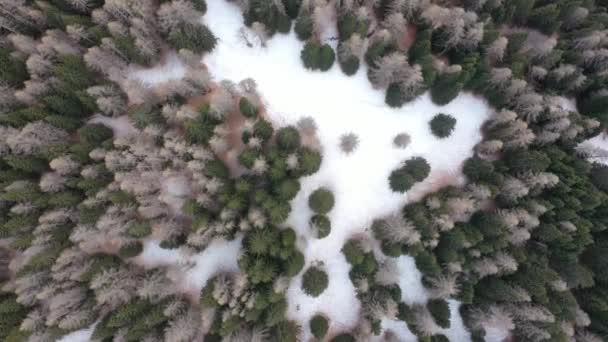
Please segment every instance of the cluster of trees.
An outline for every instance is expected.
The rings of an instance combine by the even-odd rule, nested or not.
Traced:
[[[200,54],[213,50],[217,40],[200,19],[206,11],[205,0],[141,1],[52,1],[46,2],[0,1],[0,185],[0,240],[11,250],[1,252],[2,290],[0,294],[0,337],[3,341],[56,340],[70,332],[88,327],[97,322],[92,339],[192,341],[207,338],[296,340],[300,327],[285,318],[287,284],[305,266],[304,256],[295,245],[296,235],[292,229],[279,228],[291,211],[289,203],[300,190],[299,178],[317,172],[321,163],[321,153],[301,144],[300,131],[291,125],[277,130],[266,120],[252,80],[213,85],[207,72],[199,67]],[[243,247],[238,274],[218,274],[206,284],[198,304],[179,291],[163,267],[144,270],[139,259],[147,239],[160,240],[161,249],[182,248],[192,253],[203,250],[215,237],[234,238],[242,235]],[[188,69],[187,76],[149,89],[126,78],[130,64],[155,65],[167,49],[175,49]],[[116,135],[105,123],[126,119],[138,129],[136,135]],[[314,220],[324,235],[329,234],[329,220],[321,213]],[[235,133],[228,128],[228,119],[242,120],[242,129]],[[260,12],[255,18],[270,28],[273,17]],[[190,98],[207,94],[203,105],[189,105]]]
[[[428,177],[430,170],[430,166],[423,157],[415,157],[408,160],[400,167],[392,172],[389,178],[389,183],[390,187],[393,191],[402,193],[408,190],[416,183],[421,182]]]
[[[381,243],[384,255],[396,257],[403,253],[414,256],[432,298],[426,306],[399,306],[399,315],[422,340],[442,341],[447,339],[436,331],[446,325],[447,298],[455,298],[466,304],[460,309],[475,340],[482,340],[486,328],[500,327],[511,332],[515,339],[530,341],[590,341],[607,338],[605,292],[606,281],[601,273],[606,225],[606,167],[589,163],[575,148],[577,144],[608,126],[606,79],[605,32],[608,13],[603,1],[586,0],[532,1],[463,1],[460,5],[443,6],[426,1],[341,1],[336,4],[338,36],[337,60],[344,74],[355,74],[363,60],[367,64],[369,81],[376,87],[386,90],[386,103],[391,106],[401,106],[428,89],[435,104],[446,105],[464,90],[484,96],[498,112],[483,128],[484,140],[475,147],[475,156],[463,165],[469,184],[462,188],[447,188],[403,209],[403,213],[376,220],[373,226],[374,235]],[[296,22],[295,31],[300,39],[319,46],[320,35],[327,24],[321,20],[327,4],[315,2],[282,1]],[[394,171],[389,180],[392,190],[406,192],[415,182],[424,180],[430,171],[426,163],[417,159]],[[351,240],[344,246],[345,256],[357,273],[371,265],[370,252]],[[429,123],[432,133],[441,138],[449,136],[457,123],[449,115],[438,115]],[[417,28],[412,46],[402,44],[413,25]],[[395,146],[404,147],[410,142],[406,134],[395,137]],[[563,104],[566,98],[573,99],[579,112],[572,111]]]
[[[206,71],[197,67],[200,55],[213,49],[217,40],[199,18],[206,12],[205,0],[138,1],[0,0],[0,240],[11,250],[0,254],[0,339],[5,341],[52,340],[95,323],[94,339],[191,341],[201,339],[297,341],[300,327],[285,317],[287,305],[285,294],[291,278],[302,272],[304,292],[318,297],[331,281],[320,265],[303,271],[306,261],[296,245],[296,232],[282,226],[291,211],[289,203],[300,190],[299,178],[315,173],[321,165],[321,153],[302,144],[300,134],[309,134],[316,126],[310,120],[276,130],[266,118],[253,82],[212,84]],[[371,229],[381,248],[377,251],[371,237],[352,238],[342,247],[362,307],[361,322],[355,331],[335,335],[323,313],[310,318],[310,330],[317,339],[333,333],[333,341],[353,341],[382,333],[381,322],[384,318],[402,319],[422,341],[447,341],[441,330],[450,326],[449,298],[462,301],[461,314],[475,341],[483,341],[487,328],[509,329],[514,339],[525,341],[592,341],[608,339],[608,279],[604,272],[608,264],[608,167],[589,163],[575,146],[608,126],[606,3],[598,0],[466,1],[446,7],[426,1],[350,1],[240,0],[246,23],[262,40],[293,30],[306,43],[301,56],[307,68],[327,70],[337,61],[345,74],[352,75],[366,62],[370,83],[386,91],[386,104],[399,107],[428,89],[435,104],[447,104],[463,89],[484,96],[498,111],[483,127],[484,139],[462,168],[469,182],[465,187],[448,187],[373,223]],[[238,235],[244,240],[237,273],[219,273],[203,287],[198,304],[177,290],[163,267],[145,270],[138,259],[147,238],[161,240],[161,247],[202,251],[216,236],[232,240]],[[126,78],[128,65],[155,65],[167,49],[174,49],[189,68],[185,79],[170,81],[155,90],[146,88]],[[394,257],[413,255],[430,298],[426,304],[407,305],[401,300]],[[309,197],[311,227],[321,239],[331,233],[329,214],[336,200],[328,189],[320,188]],[[390,174],[389,186],[402,193],[429,176],[431,166],[422,158],[412,158]],[[108,126],[88,121],[93,114],[108,120],[126,115],[139,131],[136,136],[116,136]],[[448,137],[457,122],[447,115],[437,115],[429,124],[438,137]],[[338,25],[338,51],[319,41],[328,24]],[[346,133],[339,145],[348,154],[357,147],[357,136]],[[403,133],[393,138],[396,147],[406,148],[410,137]],[[579,113],[563,107],[564,98],[575,99]],[[226,123],[231,119],[244,124],[236,134]],[[413,27],[417,28],[412,46],[403,43]],[[203,105],[191,105],[188,99],[205,94]],[[333,9],[338,15],[336,24],[323,21]]]

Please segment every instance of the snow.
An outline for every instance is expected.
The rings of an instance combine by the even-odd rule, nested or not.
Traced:
[[[104,116],[100,114],[95,114],[89,121],[89,123],[100,123],[112,129],[114,134],[115,138],[119,138],[137,134],[139,131],[133,125],[129,119],[127,115],[116,117],[110,117]]]
[[[247,78],[254,79],[270,119],[278,126],[294,124],[302,117],[312,116],[318,125],[318,135],[324,158],[319,172],[301,180],[301,190],[292,203],[292,212],[286,223],[297,232],[299,245],[306,257],[306,269],[312,264],[321,263],[330,276],[328,287],[318,298],[305,295],[301,288],[301,274],[293,278],[287,293],[289,318],[299,321],[303,328],[303,340],[309,340],[308,320],[316,313],[322,312],[331,319],[330,332],[348,330],[355,326],[359,317],[360,304],[348,275],[350,268],[340,251],[345,241],[355,235],[369,236],[371,220],[399,210],[407,203],[448,184],[462,184],[461,166],[481,139],[480,127],[493,112],[486,102],[470,94],[463,93],[446,106],[436,106],[427,93],[402,108],[394,109],[384,104],[385,91],[373,88],[367,78],[365,65],[355,75],[348,77],[341,72],[337,63],[327,72],[312,72],[303,68],[299,57],[303,44],[293,34],[277,34],[263,46],[248,47],[242,38],[243,19],[239,9],[230,2],[217,0],[208,2],[208,10],[203,20],[219,40],[215,49],[202,59],[215,81],[230,80],[236,83]],[[332,224],[332,232],[328,237],[319,240],[313,237],[308,224],[312,213],[307,204],[308,195],[321,186],[329,187],[335,195],[336,205],[329,214]],[[221,253],[237,254],[240,244],[226,246],[219,243],[212,249],[202,253],[187,278],[199,288],[221,266],[238,271],[235,259]],[[405,194],[394,193],[389,188],[388,175],[403,162],[414,156],[423,156],[433,168],[429,178]],[[399,281],[405,302],[426,302],[427,295],[420,281],[421,276],[411,257],[403,256],[398,259]],[[160,68],[134,73],[134,77],[145,83],[155,83],[183,75],[185,68],[176,57]],[[450,138],[439,140],[431,134],[428,122],[437,113],[449,114],[459,120]],[[360,144],[353,153],[346,155],[339,150],[340,135],[351,132],[359,136]],[[448,333],[459,341],[469,340],[468,335],[454,309],[454,326]],[[410,135],[411,143],[405,150],[393,147],[393,137],[404,132]],[[394,328],[400,339],[407,341],[413,336],[402,324],[386,321],[384,325]],[[328,31],[322,35],[326,43],[332,34]]]
[[[402,300],[408,305],[425,303],[428,299],[428,297],[422,284],[422,273],[416,268],[414,258],[410,256],[401,256],[397,259],[397,270],[400,275],[398,284],[401,290]]]
[[[240,253],[242,241],[242,236],[239,236],[233,240],[229,241],[222,239],[215,239],[208,245],[204,251],[194,256],[190,259],[196,263],[194,267],[187,272],[184,281],[187,287],[193,289],[198,294],[202,288],[206,285],[207,281],[219,272],[239,272],[238,261],[238,257]]]
[[[592,162],[608,165],[608,132],[604,132],[596,136],[581,143],[578,147],[588,151],[590,154],[587,159]]]
[[[171,53],[167,55],[165,63],[151,68],[144,68],[133,66],[129,72],[129,76],[131,79],[135,79],[148,84],[153,84],[160,83],[175,79],[181,79],[186,74],[186,67],[175,53]]]
[[[470,333],[466,329],[463,322],[462,318],[459,313],[459,308],[461,303],[455,300],[450,299],[448,302],[450,310],[451,317],[450,326],[448,329],[445,329],[441,332],[451,341],[471,341]],[[490,341],[486,336],[486,341]]]
[[[194,254],[186,248],[168,249],[161,248],[158,240],[153,240],[145,241],[142,253],[132,260],[133,262],[146,268],[169,267],[168,276],[175,284],[179,292],[188,294],[193,298],[197,298],[201,290],[206,284],[208,280],[216,274],[222,272],[238,272],[238,258],[241,248],[242,236],[237,236],[235,239],[230,241],[218,238],[214,239],[202,252]]]
[[[90,327],[83,329],[74,331],[64,336],[56,342],[87,342],[91,341],[91,337],[97,323],[93,323]]]

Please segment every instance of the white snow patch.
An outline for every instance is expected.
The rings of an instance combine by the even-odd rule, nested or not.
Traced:
[[[190,257],[181,249],[165,249],[160,247],[158,240],[149,240],[144,242],[143,249],[141,253],[133,260],[134,263],[149,268],[155,268],[163,266],[170,266],[177,265],[186,261]]]
[[[450,322],[450,327],[447,329],[445,329],[441,332],[451,341],[471,341],[470,333],[466,329],[463,322],[461,315],[460,317],[459,309],[461,305],[460,301],[449,299],[448,302],[450,310],[451,319]],[[486,340],[489,341],[487,338],[486,336]]]
[[[219,272],[239,272],[238,262],[238,258],[241,248],[242,240],[242,236],[238,236],[233,240],[229,241],[222,239],[215,239],[208,245],[204,251],[189,258],[196,263],[194,267],[187,272],[184,278],[184,285],[197,293],[204,287],[209,279]]]
[[[56,341],[59,342],[87,342],[91,341],[91,337],[97,323],[93,323],[90,327],[72,332],[64,336],[58,340]]]
[[[578,148],[584,150],[588,153],[587,157],[590,162],[599,163],[603,164],[608,165],[608,133],[604,132],[592,138],[585,141],[578,145]]]
[[[112,129],[114,134],[115,138],[125,137],[126,136],[138,134],[140,130],[137,130],[129,119],[127,115],[116,117],[110,117],[104,116],[100,114],[95,114],[89,121],[89,123],[100,123],[105,125]]]
[[[300,58],[303,43],[298,40],[293,32],[287,35],[277,34],[267,43],[266,48],[248,47],[239,38],[239,31],[244,24],[238,7],[225,1],[208,1],[208,11],[203,19],[219,39],[217,47],[203,59],[213,77],[217,80],[227,79],[236,82],[248,78],[254,79],[263,98],[270,118],[279,125],[295,124],[302,116],[312,116],[316,121],[324,157],[320,172],[301,180],[302,190],[292,202],[292,212],[287,223],[295,229],[300,238],[300,244],[306,257],[306,268],[313,263],[322,262],[330,278],[327,289],[317,298],[305,295],[301,289],[301,275],[294,278],[288,291],[288,317],[299,321],[303,325],[304,341],[310,337],[307,321],[317,312],[325,313],[333,323],[330,329],[345,330],[354,327],[359,316],[359,303],[348,274],[350,268],[340,251],[345,241],[355,234],[369,234],[368,227],[373,219],[400,209],[416,193],[416,197],[433,188],[433,182],[441,183],[443,175],[458,176],[463,162],[472,154],[472,148],[481,139],[480,126],[493,112],[484,101],[464,93],[446,106],[435,106],[427,93],[400,109],[393,109],[384,104],[385,91],[373,89],[367,78],[365,65],[352,77],[345,76],[336,64],[327,73],[312,72],[303,68]],[[324,185],[334,192],[337,203],[329,215],[332,223],[332,233],[321,241],[311,237],[308,222],[312,214],[307,205],[308,196],[316,189]],[[428,181],[415,187],[406,195],[391,192],[387,177],[400,163],[414,156],[424,156],[433,169]],[[410,257],[400,257],[401,282],[405,299],[412,302],[424,301],[427,297],[420,282],[420,275]],[[450,138],[438,140],[431,133],[427,122],[439,112],[453,115],[459,122]],[[359,135],[360,145],[354,153],[347,156],[338,148],[340,136],[348,131]],[[413,141],[407,149],[395,149],[392,144],[393,136],[406,131]]]
[[[510,335],[510,331],[505,329],[501,327],[486,327],[485,330],[486,335],[485,336],[485,341],[490,342],[502,342],[506,340]]]
[[[134,263],[147,268],[167,267],[169,269],[168,276],[175,284],[179,292],[188,294],[194,298],[198,298],[198,295],[209,279],[219,272],[239,272],[238,259],[241,247],[242,236],[238,236],[233,240],[229,241],[224,239],[215,238],[201,253],[193,254],[191,250],[183,247],[174,249],[165,249],[160,247],[158,240],[149,240],[144,242],[144,248],[141,254],[132,260]]]
[[[398,271],[400,275],[398,284],[401,290],[402,299],[407,305],[427,303],[428,296],[422,283],[422,274],[416,267],[414,257],[402,255],[398,258],[396,263]]]
[[[151,68],[142,68],[134,65],[130,66],[130,70],[128,72],[129,78],[138,80],[146,84],[154,84],[161,83],[176,79],[180,79],[185,76],[186,71],[186,67],[175,53],[171,53],[167,55],[165,63],[157,65]]]
[[[403,321],[400,320],[382,319],[381,324],[383,331],[388,331],[392,332],[399,342],[415,342],[419,339],[408,329],[407,324]],[[372,341],[387,341],[381,334],[380,336],[374,336]]]

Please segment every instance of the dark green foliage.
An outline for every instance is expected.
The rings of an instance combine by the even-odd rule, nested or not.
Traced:
[[[595,118],[600,121],[600,122],[604,128],[608,127],[608,96],[601,94],[592,94],[585,97],[580,101],[578,103],[578,109],[584,114]]]
[[[148,103],[143,103],[143,104],[132,106],[127,112],[128,117],[134,124],[137,128],[142,129],[149,125],[154,124],[159,124],[163,123],[163,119],[159,108],[155,106]]]
[[[88,124],[82,127],[78,130],[78,134],[81,142],[95,146],[99,145],[104,141],[113,137],[113,131],[108,127],[102,124],[95,123],[93,124]]]
[[[188,120],[185,125],[185,138],[189,143],[194,144],[206,144],[213,135],[214,128],[221,122],[209,114],[209,108],[207,104],[198,110],[200,114],[198,118],[192,120]]]
[[[44,160],[40,158],[33,156],[13,155],[7,156],[2,159],[10,166],[14,169],[22,171],[28,173],[36,174],[40,174],[48,168],[48,163]]]
[[[281,200],[288,201],[292,200],[296,196],[300,189],[300,185],[299,181],[292,179],[287,179],[282,181],[279,186],[277,191],[277,195],[279,196]]]
[[[127,258],[131,258],[136,256],[140,254],[143,250],[143,246],[141,242],[137,241],[133,242],[131,242],[126,244],[121,247],[118,253],[119,256],[126,259]]]
[[[319,339],[321,339],[326,335],[328,328],[328,320],[322,315],[318,314],[314,316],[313,317],[309,322],[311,332],[313,336]]]
[[[0,81],[4,81],[8,85],[14,87],[21,87],[24,81],[28,79],[28,75],[25,63],[25,60],[19,58],[15,58],[10,55],[10,51],[6,48],[0,48]]]
[[[441,113],[434,116],[430,123],[429,122],[432,133],[439,138],[445,138],[449,136],[452,132],[456,124],[456,119],[449,115]]]
[[[527,172],[542,172],[546,170],[550,163],[550,159],[544,154],[538,151],[516,150],[505,154],[504,161],[511,171],[516,174]]]
[[[313,297],[318,297],[326,288],[328,284],[329,279],[327,273],[321,269],[314,266],[309,268],[303,275],[302,280],[302,287],[305,293]]]
[[[136,319],[142,314],[146,311],[149,310],[152,304],[146,300],[134,300],[119,308],[110,315],[106,323],[107,327],[118,328],[122,326],[126,325],[132,322]]]
[[[217,39],[209,29],[203,24],[192,24],[186,23],[177,28],[172,30],[168,35],[167,40],[171,46],[177,50],[184,49],[188,49],[196,53],[203,53],[212,51],[217,44]]]
[[[309,197],[308,202],[309,206],[315,213],[320,214],[327,214],[333,207],[335,202],[334,197],[332,193],[329,189],[325,188],[319,188],[312,193]]]
[[[297,129],[293,126],[288,126],[278,130],[276,133],[276,137],[277,143],[279,147],[286,151],[291,152],[295,150],[300,147],[301,142],[299,133]]]
[[[246,97],[242,97],[239,102],[239,108],[242,114],[247,117],[249,118],[253,118],[257,116],[259,111],[258,112],[258,108],[253,105],[250,100],[249,101]]]
[[[322,160],[321,154],[317,151],[311,149],[307,147],[300,148],[299,161],[299,168],[302,175],[305,176],[311,175],[315,173],[319,170]]]
[[[147,236],[151,233],[151,229],[150,225],[146,222],[134,222],[134,223],[130,225],[127,231],[129,235],[135,238],[142,238]]]
[[[440,74],[434,84],[431,88],[431,97],[434,103],[438,105],[445,105],[452,101],[457,96],[464,85],[462,72],[454,72],[448,73]]]
[[[403,106],[407,101],[403,93],[399,84],[397,83],[391,83],[387,89],[385,98],[385,102],[391,107],[395,108]]]
[[[431,43],[432,29],[428,28],[427,29],[421,30],[417,32],[415,41],[414,42],[408,51],[409,59],[414,63],[418,63],[427,57],[431,55]]]
[[[347,333],[342,333],[332,338],[331,342],[354,342],[356,341],[354,337],[351,334]]]
[[[340,53],[338,56],[338,61],[341,69],[346,75],[351,76],[355,74],[358,70],[360,66],[360,61],[358,57],[353,55],[350,55],[346,57],[341,57]]]
[[[447,301],[440,299],[435,299],[433,300],[428,300],[427,307],[429,311],[438,325],[443,328],[450,328],[450,314],[449,307]]]
[[[319,51],[319,69],[322,71],[327,71],[333,66],[335,59],[335,54],[331,46],[327,44],[323,44],[325,45],[322,45]]]
[[[434,255],[426,251],[420,251],[415,257],[416,267],[426,276],[435,276],[441,273],[441,269]]]
[[[316,70],[320,68],[321,58],[321,47],[318,43],[313,41],[308,41],[305,45],[301,53],[301,58],[305,67],[312,70]]]
[[[449,340],[446,336],[442,334],[437,334],[439,335],[435,335],[431,336],[430,342],[449,342]]]
[[[254,128],[254,134],[255,136],[260,138],[264,141],[268,141],[272,136],[274,132],[274,130],[269,122],[263,119],[260,119],[255,123]]]
[[[604,165],[600,165],[598,164],[593,167],[590,174],[591,180],[595,186],[599,189],[603,191],[608,192],[608,166]]]
[[[389,177],[389,184],[391,189],[396,192],[404,192],[410,189],[417,181],[407,172],[401,168],[393,171]]]
[[[312,217],[310,221],[310,224],[312,228],[316,229],[317,237],[317,238],[321,239],[329,235],[331,231],[331,223],[329,219],[326,215],[321,215],[317,214]]]
[[[416,157],[406,161],[403,166],[393,171],[389,177],[389,184],[392,190],[396,192],[404,192],[408,190],[417,182],[421,182],[427,177],[430,172],[430,167],[424,158]]]
[[[358,241],[352,239],[347,241],[341,250],[345,257],[348,263],[354,266],[358,265],[362,263],[365,257],[364,252]]]
[[[290,277],[292,277],[296,275],[303,269],[305,261],[304,255],[299,251],[295,251],[293,255],[287,260],[286,271],[286,275]]]
[[[298,38],[303,41],[305,41],[311,38],[313,29],[313,22],[311,16],[305,14],[301,14],[296,18],[294,29]]]
[[[538,28],[542,32],[548,35],[552,34],[558,29],[561,24],[558,17],[559,17],[560,13],[559,5],[554,3],[555,4],[550,4],[540,7],[538,7],[533,10],[528,18],[528,23],[530,26]]]

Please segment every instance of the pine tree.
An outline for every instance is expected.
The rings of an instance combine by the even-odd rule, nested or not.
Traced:
[[[313,266],[306,270],[302,277],[302,287],[305,293],[313,297],[318,297],[326,288],[328,284],[328,276],[326,272],[321,269],[317,267]]]

